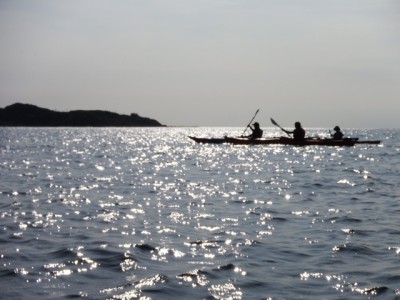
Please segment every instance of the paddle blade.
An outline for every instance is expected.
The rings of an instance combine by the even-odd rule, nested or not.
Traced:
[[[272,123],[273,124],[277,126],[279,126],[273,118],[270,118],[270,119]]]

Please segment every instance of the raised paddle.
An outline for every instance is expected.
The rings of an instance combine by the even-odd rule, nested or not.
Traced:
[[[242,137],[244,135],[247,129],[248,127],[249,129],[249,127],[256,116],[258,114],[259,110],[258,108],[257,110],[253,117],[249,123],[246,127],[243,133],[242,132]]]
[[[272,123],[273,124],[277,126],[278,127],[283,131],[289,136],[291,135],[287,133],[285,129],[284,129],[272,118],[270,118],[270,119]]]

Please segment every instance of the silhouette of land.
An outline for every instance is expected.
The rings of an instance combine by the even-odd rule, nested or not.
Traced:
[[[128,115],[123,115],[107,111],[97,110],[77,110],[66,112],[59,112],[29,104],[16,103],[4,108],[0,108],[0,126],[16,126],[39,127],[124,127],[136,127],[159,126],[165,126],[153,119],[142,117],[135,113]]]

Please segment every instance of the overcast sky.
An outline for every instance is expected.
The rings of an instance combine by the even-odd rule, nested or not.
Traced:
[[[156,0],[0,0],[0,108],[16,102],[28,103],[61,111],[81,109],[99,109],[125,114],[135,113],[155,119],[166,125],[177,126],[245,126],[259,108],[257,119],[263,127],[271,126],[270,116],[284,127],[293,127],[294,121],[301,121],[304,127],[325,127],[386,128],[400,128],[400,1],[395,0]]]

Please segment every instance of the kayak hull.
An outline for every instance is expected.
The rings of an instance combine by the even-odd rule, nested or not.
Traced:
[[[282,145],[305,146],[315,145],[324,146],[353,146],[356,144],[356,140],[354,139],[332,140],[334,139],[316,139],[308,138],[302,141],[297,141],[291,138],[282,137],[278,138],[262,139],[251,140],[247,139],[226,137],[225,140],[228,143],[234,144],[249,145]]]

